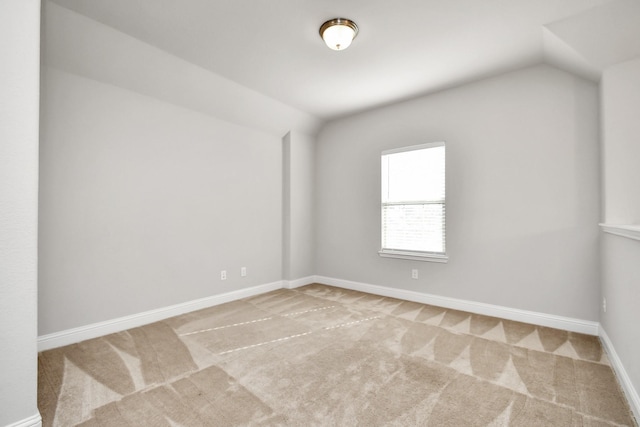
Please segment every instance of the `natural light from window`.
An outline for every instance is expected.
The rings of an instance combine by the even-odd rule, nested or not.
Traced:
[[[445,254],[445,147],[443,142],[439,142],[385,151],[381,157],[382,175],[381,189],[382,247],[380,254],[384,256],[431,258],[446,259]]]

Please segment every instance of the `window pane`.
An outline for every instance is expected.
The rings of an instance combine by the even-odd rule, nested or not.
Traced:
[[[382,157],[382,175],[384,180],[382,186],[382,202],[416,201],[443,201],[445,194],[445,146],[438,147],[428,148],[384,155]]]
[[[386,249],[445,253],[445,204],[402,204],[400,205],[382,205],[382,247]]]
[[[382,252],[413,252],[421,256],[432,254],[445,255],[446,238],[445,229],[445,149],[444,142],[388,150],[381,155],[382,243]]]

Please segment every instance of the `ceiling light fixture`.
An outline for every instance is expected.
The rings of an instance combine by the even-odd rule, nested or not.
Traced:
[[[328,47],[334,50],[343,50],[349,47],[352,41],[358,35],[358,26],[351,20],[343,18],[334,18],[322,24],[319,31],[320,35]]]

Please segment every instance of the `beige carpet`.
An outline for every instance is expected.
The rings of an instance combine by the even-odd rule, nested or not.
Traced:
[[[39,359],[39,408],[46,426],[232,426],[236,425],[331,426],[595,426],[634,425],[629,409],[598,338],[320,285],[311,285],[293,290],[281,290],[187,314],[131,330],[41,353]]]

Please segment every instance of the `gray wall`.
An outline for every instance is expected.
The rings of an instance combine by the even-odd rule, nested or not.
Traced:
[[[38,130],[39,102],[40,3],[36,0],[3,0],[0,5],[0,349],[0,426],[23,422],[33,426],[39,417],[36,405],[37,389],[36,311],[37,267]]]
[[[292,128],[312,135],[320,127],[320,121],[314,117],[193,64],[169,54],[164,51],[47,0],[43,2],[44,12],[43,28],[45,37],[44,62],[49,66],[143,94],[246,127],[256,128],[282,137]]]
[[[45,26],[46,38],[42,112],[39,271],[39,335],[43,335],[210,296],[282,280],[282,129],[312,129],[315,122],[312,117],[223,79],[130,37],[46,1]],[[228,280],[220,281],[220,270],[227,270]],[[306,273],[309,263],[294,261]],[[248,277],[240,277],[240,267],[247,267]],[[299,146],[310,147],[301,135]]]
[[[606,192],[604,200],[605,222],[615,224],[640,225],[640,168],[637,163],[640,158],[640,122],[637,115],[640,110],[640,59],[609,67],[604,73],[601,85],[602,108],[603,186]],[[640,241],[603,233],[602,242],[602,295],[607,301],[607,311],[601,313],[601,324],[611,341],[636,391],[640,390],[640,328],[640,267]]]
[[[46,334],[281,279],[281,138],[245,128],[122,89],[53,69],[45,69],[41,151],[39,333]],[[227,270],[228,280],[220,281],[220,270]],[[248,277],[239,277],[242,266],[248,268]]]
[[[637,394],[640,389],[640,327],[640,309],[640,252],[640,241],[604,233],[602,239],[602,272],[603,278],[602,295],[606,298],[607,311],[601,313],[601,326],[611,341]]]
[[[284,202],[283,209],[283,279],[290,281],[307,277],[315,274],[315,213],[314,198],[315,190],[314,186],[315,166],[315,139],[303,133],[292,131],[283,139],[283,198]]]
[[[317,271],[319,275],[589,320],[598,320],[599,280],[598,238],[599,194],[598,135],[598,95],[596,85],[548,66],[537,66],[329,123],[320,133],[317,142]],[[377,253],[380,247],[380,152],[386,149],[442,140],[447,141],[447,246],[450,259],[448,264],[380,258]],[[410,274],[412,268],[419,269],[420,278],[412,281]]]
[[[612,224],[640,224],[640,168],[638,162],[640,158],[640,121],[637,116],[640,109],[640,58],[610,67],[602,74],[601,91],[603,174],[603,202],[605,222]]]

